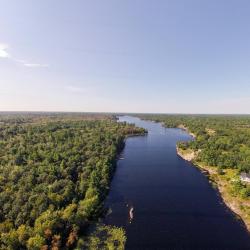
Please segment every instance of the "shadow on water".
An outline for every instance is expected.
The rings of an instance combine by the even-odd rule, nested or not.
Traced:
[[[148,135],[127,138],[125,147],[117,164],[117,168],[112,182],[111,189],[106,201],[106,206],[110,208],[104,222],[107,224],[124,227],[127,234],[127,239],[126,249],[223,249],[227,250],[250,249],[250,237],[244,226],[223,203],[217,191],[213,189],[204,175],[190,163],[183,160],[176,153],[176,142],[189,140],[193,138],[181,129],[171,129],[162,127],[161,124],[148,121],[143,121],[135,117],[123,116],[119,120],[135,124],[148,130]],[[131,221],[131,217],[131,207],[133,216]]]

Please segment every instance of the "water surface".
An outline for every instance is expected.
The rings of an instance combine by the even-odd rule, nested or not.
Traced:
[[[121,116],[119,120],[135,124],[148,130],[148,135],[144,136],[131,137],[126,140],[126,145],[118,162],[116,172],[113,179],[110,192],[106,204],[112,212],[105,218],[105,223],[125,228],[127,236],[126,249],[205,249],[223,249],[227,250],[250,249],[250,237],[244,226],[223,203],[217,191],[213,189],[204,175],[190,163],[185,161],[176,154],[176,142],[181,141],[192,140],[191,136],[181,129],[171,129],[162,127],[161,124],[148,121],[143,121],[135,117]],[[134,218],[130,224],[129,220],[129,209],[134,206]]]

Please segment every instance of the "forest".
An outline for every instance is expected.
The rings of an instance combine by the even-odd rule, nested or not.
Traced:
[[[185,129],[195,135],[195,139],[188,142],[179,142],[178,147],[185,149],[190,149],[194,151],[199,152],[196,160],[206,165],[217,167],[218,173],[223,175],[223,169],[236,169],[239,175],[242,172],[250,172],[250,115],[171,115],[138,115],[138,116],[143,119],[156,121],[157,122],[162,122],[164,126],[169,128],[178,127]],[[250,187],[240,182],[235,182],[235,188],[237,192],[241,192],[244,197],[250,197]]]
[[[117,156],[124,146],[124,139],[129,135],[146,133],[144,129],[123,123],[118,123],[113,115],[93,114],[34,113],[0,113],[0,245],[0,249],[80,249],[91,248],[90,245],[98,246],[102,249],[112,249],[115,245],[117,249],[122,249],[125,239],[122,229],[101,226],[96,231],[105,238],[102,242],[98,237],[85,238],[90,226],[103,212],[103,202],[108,192]],[[99,240],[93,244],[93,239]]]

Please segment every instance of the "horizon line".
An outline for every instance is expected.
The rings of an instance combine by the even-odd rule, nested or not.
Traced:
[[[13,110],[0,110],[0,114],[3,113],[70,113],[81,114],[85,113],[92,114],[140,114],[159,115],[250,115],[250,113],[198,113],[180,112],[120,112],[114,111],[116,112],[108,111],[58,111],[54,110],[50,111],[38,110],[19,110],[21,111]]]

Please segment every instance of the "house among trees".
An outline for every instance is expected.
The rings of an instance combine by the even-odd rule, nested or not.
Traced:
[[[246,173],[241,173],[240,176],[240,180],[245,182],[249,182],[250,184],[250,174]]]

